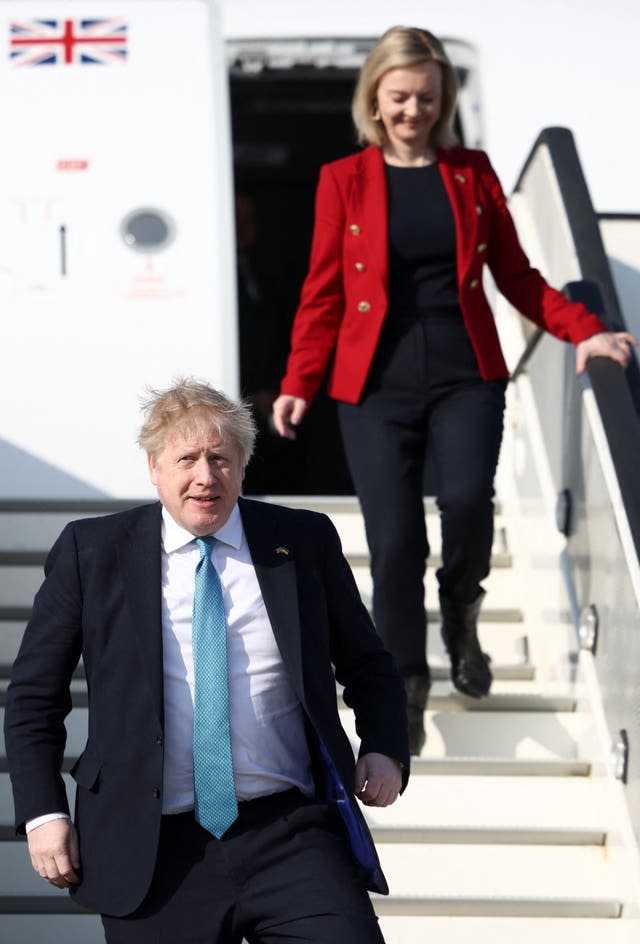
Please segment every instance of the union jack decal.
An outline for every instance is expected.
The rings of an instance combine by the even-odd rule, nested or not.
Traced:
[[[9,54],[10,60],[15,66],[74,65],[106,65],[125,62],[127,57],[128,26],[122,18],[92,18],[88,19],[49,19],[17,20],[10,23]]]

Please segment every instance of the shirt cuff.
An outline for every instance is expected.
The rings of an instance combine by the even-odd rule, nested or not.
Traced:
[[[26,833],[29,834],[34,829],[48,822],[58,819],[65,819],[69,821],[70,817],[67,813],[57,812],[55,813],[45,814],[35,818],[26,822],[25,827]]]

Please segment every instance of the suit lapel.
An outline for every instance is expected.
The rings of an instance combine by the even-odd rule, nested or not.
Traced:
[[[281,527],[279,517],[268,504],[240,499],[239,505],[245,533],[264,602],[280,653],[289,672],[293,686],[301,702],[305,703],[302,667],[300,615],[299,611],[297,574],[291,541]]]
[[[123,540],[118,552],[127,603],[131,612],[132,625],[136,634],[144,676],[150,689],[152,698],[159,720],[163,724],[163,658],[161,602],[161,505],[157,503],[143,508]]]

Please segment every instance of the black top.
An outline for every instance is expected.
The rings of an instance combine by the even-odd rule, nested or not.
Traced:
[[[461,319],[458,298],[456,271],[456,238],[453,214],[437,163],[421,167],[399,167],[386,164],[388,196],[389,268],[389,318],[451,317]]]

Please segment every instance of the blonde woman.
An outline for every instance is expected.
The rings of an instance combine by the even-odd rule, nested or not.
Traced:
[[[455,146],[451,127],[456,105],[456,75],[440,41],[425,29],[394,27],[384,34],[366,60],[354,92],[352,114],[363,151],[321,167],[311,259],[294,325],[287,369],[274,408],[274,421],[281,435],[292,438],[333,357],[329,394],[337,400],[344,446],[365,519],[374,587],[373,611],[377,630],[395,657],[407,688],[412,753],[419,753],[424,743],[423,715],[430,685],[426,654],[426,620],[423,585],[428,548],[421,493],[426,452],[432,455],[442,527],[442,565],[438,572],[443,637],[450,657],[453,685],[468,696],[483,697],[492,683],[489,657],[479,647],[476,628],[493,539],[493,483],[501,441],[507,369],[482,283],[483,266],[488,266],[500,291],[529,319],[577,347],[578,371],[593,354],[609,356],[625,367],[636,339],[626,333],[610,334],[596,316],[550,287],[530,264],[521,247],[498,179],[485,153]]]

